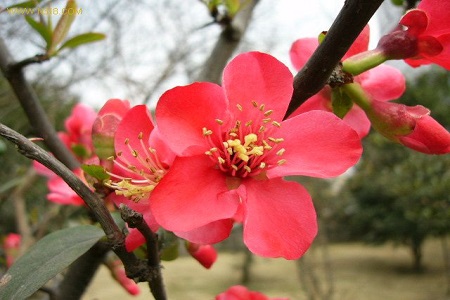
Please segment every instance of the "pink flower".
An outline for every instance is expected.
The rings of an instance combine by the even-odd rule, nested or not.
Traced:
[[[441,125],[430,116],[430,111],[421,105],[410,107],[402,104],[373,101],[370,109],[367,113],[372,122],[373,126],[380,132],[387,137],[417,151],[429,154],[445,154],[450,152],[450,133]]]
[[[143,214],[144,219],[154,232],[160,227],[150,210],[152,192],[166,175],[175,157],[173,151],[169,149],[154,126],[150,113],[145,105],[138,105],[128,110],[123,116],[118,125],[114,126],[114,150],[116,154],[112,167],[108,172],[112,178],[105,184],[116,191],[107,197],[117,205],[122,203],[134,210]],[[195,243],[198,240],[207,244],[218,242],[217,235],[231,230],[232,221],[223,222],[212,222],[194,230],[183,230],[174,232],[180,237],[186,238]],[[132,251],[144,243],[145,239],[138,230],[131,228],[126,240],[127,251]],[[105,123],[105,128],[113,128]],[[105,130],[101,133],[106,136]],[[103,121],[108,120],[103,117]],[[110,110],[106,107],[105,111]]]
[[[405,14],[400,21],[399,24],[408,28],[406,30],[400,29],[394,31],[381,39],[377,48],[382,50],[387,56],[393,59],[405,59],[405,62],[414,67],[427,64],[434,63],[450,70],[450,19],[448,13],[450,10],[450,0],[443,0],[439,1],[429,0],[421,0],[416,10],[412,9]]]
[[[5,253],[6,259],[6,267],[9,268],[14,262],[17,258],[19,254],[19,251],[21,243],[21,235],[14,233],[9,233],[5,238],[3,242],[3,248]]]
[[[263,294],[258,292],[248,290],[246,287],[240,285],[236,285],[231,287],[226,291],[216,296],[215,300],[288,300],[288,298],[270,298]]]
[[[81,163],[95,157],[91,138],[92,126],[97,114],[93,109],[82,104],[77,104],[74,107],[70,116],[65,121],[66,132],[59,132],[59,136],[67,147],[77,158]],[[47,195],[48,200],[58,204],[79,206],[84,205],[84,201],[59,177],[40,163],[33,161],[33,166],[37,173],[47,177],[49,179],[47,185],[49,192]],[[81,168],[73,171],[79,178],[86,182]]]
[[[126,276],[126,274],[122,261],[119,259],[109,258],[109,256],[106,260],[106,265],[109,269],[113,278],[130,294],[133,295],[137,295],[140,293],[140,289],[138,285],[131,279]]]
[[[203,266],[208,269],[213,265],[217,258],[217,253],[213,246],[209,245],[201,245],[193,243],[187,242],[186,243],[186,247],[188,251],[189,254],[194,258]]]
[[[254,52],[239,55],[224,69],[223,88],[218,85],[204,82],[174,88],[163,94],[156,107],[156,115],[159,131],[169,146],[179,157],[175,158],[170,170],[152,193],[151,210],[158,224],[170,231],[186,232],[210,224],[229,224],[231,219],[242,221],[244,229],[244,241],[251,251],[262,256],[295,259],[301,256],[309,247],[317,232],[316,214],[308,192],[299,183],[284,180],[282,176],[295,175],[304,175],[322,178],[339,175],[357,162],[362,152],[359,138],[355,131],[331,113],[320,111],[311,111],[282,121],[293,91],[293,78],[288,68],[270,55]],[[218,233],[218,239],[226,239],[232,227]],[[198,235],[196,243],[209,244]]]
[[[113,162],[113,166],[109,173],[112,177],[106,184],[115,190],[115,193],[110,194],[108,198],[118,205],[123,203],[134,210],[143,214],[145,220],[152,230],[156,231],[158,226],[149,210],[149,196],[155,187],[168,171],[168,169],[174,158],[174,154],[168,150],[159,137],[154,127],[149,111],[145,105],[139,105],[130,109],[124,114],[120,123],[115,125],[114,142],[114,149],[116,156]],[[130,252],[145,242],[144,237],[135,229],[130,229],[130,233],[127,237],[127,248]]]
[[[379,101],[386,101],[398,98],[402,95],[405,89],[405,79],[399,70],[387,65],[381,65],[354,77],[354,82],[358,82],[369,95]],[[293,43],[290,52],[291,60],[295,68],[299,70],[305,65],[307,61],[318,46],[318,42],[317,38],[302,38]],[[329,86],[325,86],[321,91],[304,102],[291,116],[313,110],[319,110],[332,111],[331,94],[332,90]],[[343,120],[355,130],[356,130],[361,138],[367,135],[370,129],[370,122],[367,118],[363,110],[354,104],[350,111],[344,116]],[[343,58],[343,60],[368,50],[370,30],[367,25],[363,31]]]
[[[60,137],[66,145],[78,158],[81,161],[92,156],[93,154],[93,148],[91,136],[92,126],[97,115],[97,113],[91,108],[82,104],[76,104],[73,109],[71,114],[65,121],[65,125],[66,131],[58,133]]]

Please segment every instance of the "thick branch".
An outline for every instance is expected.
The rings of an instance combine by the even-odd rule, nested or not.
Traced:
[[[196,81],[206,81],[220,84],[222,73],[228,61],[233,54],[246,30],[250,22],[253,11],[259,0],[246,1],[246,6],[240,10],[231,23],[224,28],[211,54],[205,63]]]
[[[140,281],[147,281],[151,280],[151,275],[147,269],[146,264],[139,260],[133,253],[129,253],[125,247],[125,237],[106,208],[102,200],[93,192],[77,177],[66,166],[56,159],[46,151],[36,145],[23,136],[4,125],[0,123],[0,136],[2,136],[16,145],[20,153],[28,158],[36,160],[51,170],[60,177],[84,200],[86,204],[91,210],[96,219],[100,224],[106,235],[113,251],[117,254],[124,264],[127,274],[130,277]]]
[[[325,38],[303,68],[297,74],[294,79],[294,92],[288,109],[285,117],[288,116],[306,100],[322,89],[334,69],[355,40],[382,3],[384,0],[346,0],[343,7],[327,33]]]
[[[65,146],[59,138],[53,126],[49,121],[43,108],[42,107],[34,90],[26,80],[23,73],[21,66],[28,64],[26,60],[18,64],[13,59],[2,39],[0,39],[0,69],[9,82],[15,94],[24,110],[31,125],[44,140],[49,149],[55,156],[58,159],[68,167],[73,170],[79,166],[78,162]]]

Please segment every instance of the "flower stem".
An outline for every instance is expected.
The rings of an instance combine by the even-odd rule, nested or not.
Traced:
[[[342,91],[348,95],[352,100],[352,101],[365,111],[366,113],[371,110],[371,101],[369,97],[361,86],[357,83],[349,83],[351,84],[346,84],[340,87]]]
[[[381,64],[387,60],[387,58],[379,49],[375,49],[360,53],[351,57],[350,57],[342,62],[342,67],[343,71],[350,73],[355,76],[360,74],[377,66]]]

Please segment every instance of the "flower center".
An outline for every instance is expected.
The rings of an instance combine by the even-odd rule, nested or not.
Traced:
[[[257,110],[258,114],[251,114],[257,117],[252,120],[248,120],[244,123],[239,120],[235,121],[234,126],[230,129],[225,129],[221,130],[220,134],[213,134],[213,132],[205,127],[202,129],[203,136],[207,139],[211,147],[205,154],[215,161],[218,168],[230,176],[244,178],[248,176],[255,176],[275,166],[284,164],[286,160],[280,158],[286,150],[279,145],[283,142],[283,138],[276,138],[272,136],[282,125],[268,117],[274,112],[271,110],[265,110],[265,105],[252,101],[253,109]],[[221,126],[225,123],[217,118],[216,122]],[[238,103],[237,107],[241,112],[244,109]]]
[[[134,148],[130,145],[130,141],[127,137],[124,142],[131,154],[134,162],[130,162],[123,154],[122,152],[118,152],[115,158],[113,157],[109,158],[117,168],[116,171],[121,174],[107,173],[112,177],[104,184],[115,190],[116,195],[122,195],[135,202],[139,202],[142,198],[147,198],[151,192],[168,171],[168,167],[160,161],[156,152],[156,149],[146,146],[143,141],[143,136],[142,132],[138,134],[139,147]]]

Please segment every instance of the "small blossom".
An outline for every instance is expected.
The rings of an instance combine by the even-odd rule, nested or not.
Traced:
[[[230,220],[234,219],[242,222],[244,229],[244,242],[251,251],[262,256],[295,259],[299,257],[308,249],[316,234],[317,228],[315,211],[308,192],[298,183],[284,180],[282,176],[295,175],[304,175],[324,178],[339,175],[357,162],[361,154],[360,140],[355,131],[330,112],[312,111],[282,121],[292,94],[293,78],[287,67],[269,55],[255,52],[240,55],[231,61],[224,70],[223,87],[210,83],[197,83],[172,89],[162,95],[155,110],[159,131],[169,146],[177,155],[169,171],[152,193],[151,210],[158,224],[170,231],[181,232],[194,231],[208,224],[230,224]],[[217,233],[218,239],[225,239],[229,234],[231,228]],[[198,234],[195,243],[210,244]]]
[[[110,256],[106,259],[105,263],[107,267],[110,271],[112,276],[128,293],[132,295],[136,295],[140,294],[140,289],[138,285],[131,279],[126,276],[126,273],[122,261],[114,256]]]
[[[450,69],[450,19],[447,14],[450,10],[450,0],[443,0],[439,1],[429,0],[422,0],[416,9],[409,10],[402,18],[399,22],[401,26],[405,26],[406,30],[400,27],[382,38],[377,47],[380,50],[390,59],[404,59],[406,63],[414,67],[432,63],[437,64],[447,69]]]
[[[395,99],[401,96],[405,89],[405,81],[404,77],[399,70],[387,65],[381,65],[354,77],[353,80],[361,85],[365,91],[378,101],[387,101]],[[297,70],[301,69],[318,46],[319,44],[317,38],[304,38],[298,40],[291,45],[290,55],[292,63]],[[332,88],[327,85],[321,91],[304,102],[291,116],[294,116],[308,111],[315,110],[333,111],[331,99],[332,99]],[[367,135],[370,129],[370,123],[362,109],[355,105],[353,105],[349,112],[343,117],[344,121],[357,131],[361,138]],[[369,42],[370,31],[367,25],[343,58],[345,60],[367,51]]]
[[[5,252],[6,260],[6,267],[9,268],[14,262],[17,258],[19,254],[19,251],[21,243],[21,235],[14,233],[9,233],[5,238],[3,242],[3,248]]]
[[[189,242],[186,242],[186,247],[188,251],[189,254],[194,258],[203,266],[207,269],[211,268],[211,267],[216,260],[217,258],[217,253],[213,246],[209,245],[201,245]]]
[[[253,291],[248,290],[245,286],[237,285],[231,287],[226,291],[216,296],[215,300],[288,300],[288,298],[270,298],[267,296],[259,292]]]

